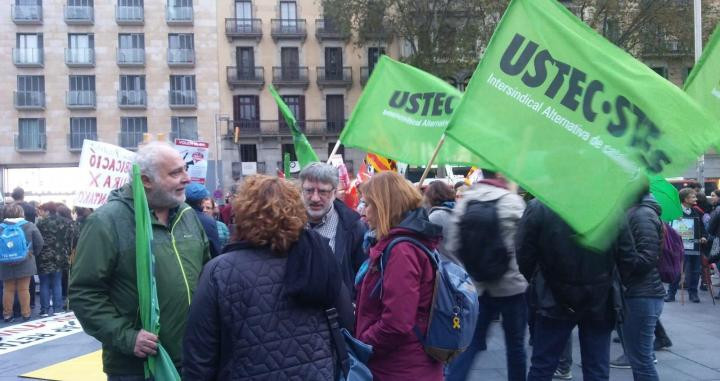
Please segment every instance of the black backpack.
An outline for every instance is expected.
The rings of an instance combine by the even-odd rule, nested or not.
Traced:
[[[469,201],[459,223],[460,244],[457,253],[459,258],[463,263],[467,271],[475,281],[492,281],[500,279],[509,269],[510,256],[501,236],[496,204],[499,199],[490,201]]]

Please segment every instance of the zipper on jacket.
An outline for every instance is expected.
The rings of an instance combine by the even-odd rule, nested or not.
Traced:
[[[191,302],[191,298],[189,284],[179,253],[177,249],[176,242],[174,234],[174,229],[177,224],[181,219],[182,216],[186,211],[192,208],[188,207],[180,211],[180,212],[172,226],[170,231],[173,250],[176,256],[185,284],[187,292],[188,304],[189,306]]]

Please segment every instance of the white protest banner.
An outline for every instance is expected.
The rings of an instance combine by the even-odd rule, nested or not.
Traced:
[[[68,312],[43,319],[8,326],[0,329],[0,355],[23,349],[39,344],[84,331],[72,312]]]
[[[112,190],[120,188],[129,181],[133,160],[135,153],[114,145],[90,140],[84,140],[79,166],[81,179],[80,188],[76,193],[74,205],[87,208],[97,208],[106,203],[108,195]]]
[[[209,148],[209,144],[205,142],[194,141],[185,139],[175,139],[174,143],[176,149],[180,154],[186,164],[186,169],[192,182],[196,182],[201,184],[205,184],[207,173],[207,161]]]

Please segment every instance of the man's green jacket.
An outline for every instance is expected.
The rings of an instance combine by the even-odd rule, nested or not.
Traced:
[[[133,351],[136,337],[141,327],[137,286],[135,252],[135,225],[132,190],[129,184],[110,193],[107,204],[99,208],[87,218],[80,235],[75,260],[70,272],[69,293],[70,307],[74,311],[84,330],[102,343],[103,351],[103,369],[108,375],[143,375],[143,359],[134,356]],[[155,272],[160,313],[159,340],[171,357],[176,367],[181,367],[182,343],[190,302],[203,266],[210,258],[208,240],[194,211],[186,203],[170,212],[169,222],[166,227],[152,215],[152,252],[155,258]]]

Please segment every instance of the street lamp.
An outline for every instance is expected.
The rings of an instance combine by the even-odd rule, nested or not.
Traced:
[[[215,173],[215,191],[220,190],[222,193],[222,186],[221,179],[219,173],[219,165],[222,159],[221,154],[222,150],[218,132],[218,127],[220,122],[224,121],[226,122],[230,120],[229,116],[225,114],[215,114],[215,126],[214,130],[215,142],[215,167],[214,165]],[[217,198],[215,193],[213,198]]]

